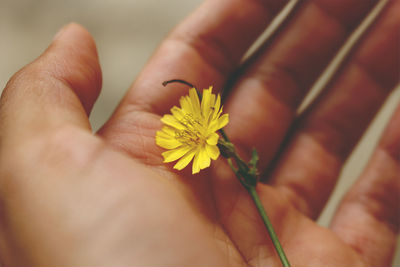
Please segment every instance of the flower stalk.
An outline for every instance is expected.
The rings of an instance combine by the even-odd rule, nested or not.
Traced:
[[[246,188],[252,198],[255,205],[256,206],[265,226],[272,241],[276,251],[279,257],[281,262],[284,267],[290,267],[290,264],[286,256],[278,238],[275,232],[271,222],[265,211],[257,193],[256,188],[255,186],[250,186],[252,187]]]
[[[290,267],[290,264],[286,256],[270,220],[266,213],[258,194],[256,190],[256,186],[258,181],[258,172],[256,166],[258,162],[258,156],[257,152],[254,148],[253,150],[251,159],[248,164],[244,162],[236,152],[234,145],[230,141],[223,129],[220,130],[221,135],[224,139],[219,141],[218,145],[221,151],[221,155],[228,159],[228,163],[238,179],[250,195],[262,219],[281,262],[284,267]],[[237,168],[232,164],[232,159],[236,162]]]
[[[220,116],[222,109],[220,105],[220,97],[217,98],[211,94],[212,86],[209,90],[204,90],[204,100],[202,93],[194,86],[188,82],[178,79],[174,79],[163,82],[164,87],[170,83],[180,83],[191,87],[190,92],[190,97],[185,98],[181,98],[182,109],[174,107],[170,110],[174,113],[174,119],[169,115],[165,115],[162,120],[166,125],[162,131],[157,132],[156,142],[159,146],[172,150],[162,153],[165,159],[164,162],[170,162],[182,157],[174,167],[179,170],[184,168],[194,156],[193,170],[193,174],[210,165],[210,158],[215,160],[220,155],[227,159],[228,164],[240,182],[250,195],[260,215],[282,264],[285,267],[291,267],[272,225],[271,221],[267,215],[257,192],[256,188],[259,178],[259,173],[257,168],[257,164],[259,159],[257,151],[253,149],[250,161],[246,163],[237,153],[234,145],[228,137],[223,128],[228,122],[227,114]],[[218,138],[218,134],[214,132],[208,132],[210,128],[218,131],[223,138]],[[207,131],[199,131],[203,127]],[[194,117],[191,112],[196,113]],[[210,157],[204,156],[208,153]],[[193,107],[198,108],[193,111]],[[171,129],[176,132],[171,133]],[[187,115],[190,115],[188,120]]]

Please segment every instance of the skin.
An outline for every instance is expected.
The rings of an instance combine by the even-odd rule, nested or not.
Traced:
[[[154,137],[161,124],[159,120],[187,91],[188,87],[177,85],[165,88],[160,85],[162,81],[174,78],[183,78],[203,89],[212,84],[217,91],[237,66],[243,54],[283,5],[282,1],[209,0],[205,2],[168,36],[131,87],[111,118],[95,136],[91,133],[88,115],[100,91],[101,73],[95,45],[89,33],[79,25],[71,24],[63,28],[43,54],[12,77],[4,90],[0,105],[0,257],[4,267],[88,266],[281,266],[251,199],[236,179],[223,159],[213,162],[211,167],[192,177],[189,167],[179,173],[162,163],[161,149],[155,145]],[[229,94],[224,109],[232,118],[226,131],[245,158],[255,146],[260,154],[260,170],[265,170],[257,190],[268,213],[292,266],[390,266],[400,223],[400,163],[400,106],[395,112],[366,169],[344,198],[329,229],[323,228],[314,223],[334,187],[343,163],[390,92],[398,82],[399,61],[398,57],[400,17],[400,1],[394,0],[360,42],[336,77],[292,127],[296,109],[313,82],[351,32],[376,1],[354,0],[316,0],[305,3],[287,25],[244,71]],[[280,148],[289,127],[292,134]]]

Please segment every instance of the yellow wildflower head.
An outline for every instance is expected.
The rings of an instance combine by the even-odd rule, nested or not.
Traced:
[[[175,106],[171,109],[171,114],[164,115],[161,120],[164,124],[163,128],[156,135],[156,142],[159,146],[169,150],[161,154],[164,156],[164,162],[171,162],[179,159],[174,168],[180,170],[186,167],[193,158],[192,173],[197,173],[202,169],[209,167],[212,159],[216,160],[220,154],[217,144],[219,137],[217,131],[227,125],[229,118],[228,113],[221,116],[222,110],[220,95],[212,94],[212,88],[210,85],[209,89],[204,89],[201,104],[195,88],[189,89],[189,95],[181,97],[180,102],[180,108]]]

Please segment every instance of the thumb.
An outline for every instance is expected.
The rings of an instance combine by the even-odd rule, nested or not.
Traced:
[[[2,130],[2,139],[8,134],[13,136],[18,133],[31,134],[43,129],[56,127],[62,124],[72,124],[83,128],[90,129],[88,116],[101,89],[101,73],[95,44],[89,33],[82,27],[73,23],[61,29],[45,52],[36,60],[23,68],[11,78],[3,92],[0,102],[0,123]]]

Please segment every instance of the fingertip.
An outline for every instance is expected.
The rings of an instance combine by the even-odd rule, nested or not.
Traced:
[[[53,38],[53,41],[55,41],[61,37],[66,32],[70,31],[72,27],[73,28],[76,28],[77,31],[80,31],[85,32],[90,35],[86,29],[81,25],[75,22],[71,22],[61,27],[58,31]]]
[[[85,45],[97,55],[97,50],[95,42],[93,37],[87,29],[83,26],[82,25],[75,22],[71,22],[61,27],[58,31],[53,38],[52,43],[55,43],[59,41],[74,41],[78,40],[83,42],[82,45]]]

